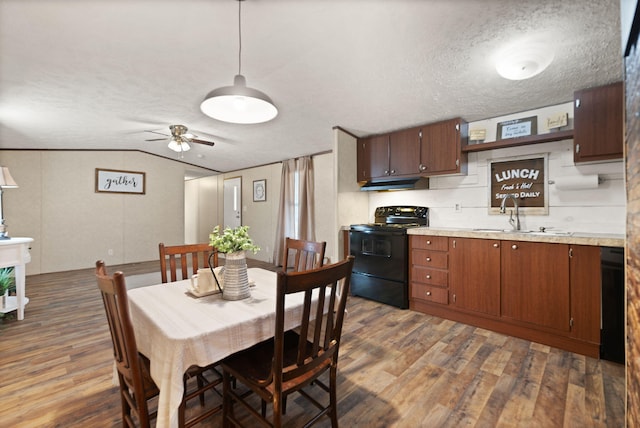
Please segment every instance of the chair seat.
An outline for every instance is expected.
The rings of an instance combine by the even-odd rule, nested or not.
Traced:
[[[271,338],[227,358],[222,363],[225,369],[244,382],[250,382],[265,388],[271,392],[271,386],[272,360],[274,353],[274,340]],[[296,367],[296,359],[300,337],[295,331],[288,331],[284,333],[283,373]],[[321,365],[312,372],[308,372],[292,381],[283,383],[282,388],[284,394],[290,393],[299,389],[307,384],[303,378],[308,376],[309,382],[314,379],[314,374],[325,370],[331,363],[331,359],[327,357],[326,364]],[[312,344],[306,340],[306,353],[311,354]]]

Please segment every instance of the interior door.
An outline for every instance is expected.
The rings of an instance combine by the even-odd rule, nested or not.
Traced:
[[[224,227],[235,228],[242,225],[241,213],[242,207],[242,184],[241,177],[234,177],[236,178],[224,179],[224,188],[223,215]]]

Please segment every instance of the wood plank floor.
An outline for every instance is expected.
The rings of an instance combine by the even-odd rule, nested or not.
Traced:
[[[342,427],[624,427],[624,366],[579,355],[407,310],[401,310],[359,298],[349,297],[338,374],[339,421]],[[25,320],[19,321],[11,315],[0,320],[0,427],[112,427],[121,425],[117,388],[112,385],[112,350],[103,307],[93,277],[93,269],[69,272],[27,276],[27,294],[31,299],[25,311]],[[312,410],[303,398],[293,396],[289,399],[286,426],[295,427]],[[158,268],[157,261],[109,267],[110,273],[119,269],[130,275],[152,272]],[[221,426],[219,417],[215,416],[199,426]],[[327,427],[329,423],[323,420],[318,426]]]

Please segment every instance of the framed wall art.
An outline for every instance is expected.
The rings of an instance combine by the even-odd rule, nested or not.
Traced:
[[[533,116],[527,118],[517,119],[501,122],[497,124],[497,139],[501,140],[526,136],[537,135],[537,116]]]
[[[253,201],[255,202],[259,202],[266,201],[266,179],[260,179],[262,180],[257,180],[253,181]]]
[[[146,176],[146,172],[130,171],[126,171],[95,168],[95,192],[100,193],[124,193],[145,195],[145,188],[146,184],[145,180]]]

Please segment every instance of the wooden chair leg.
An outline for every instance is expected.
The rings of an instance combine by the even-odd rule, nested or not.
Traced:
[[[331,406],[330,412],[331,424],[332,428],[338,428],[337,405],[337,388],[336,383],[337,373],[337,368],[333,365],[330,370],[330,386],[329,384],[330,408]]]
[[[231,386],[231,375],[227,372],[223,372],[223,410],[222,414],[223,424],[223,428],[230,428],[231,424],[228,418],[231,415],[233,415],[233,400],[230,394]]]

